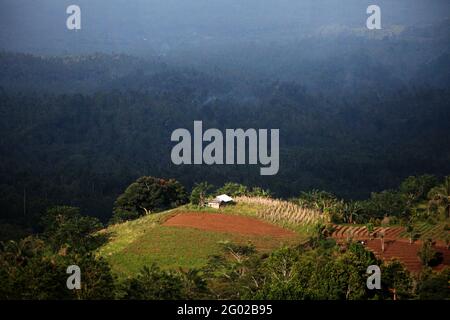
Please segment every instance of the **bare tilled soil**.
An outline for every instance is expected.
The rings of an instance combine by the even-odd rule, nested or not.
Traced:
[[[163,224],[164,226],[183,227],[188,227],[211,231],[245,235],[255,235],[281,237],[292,237],[296,235],[294,232],[256,219],[242,216],[208,213],[181,213],[169,219]]]
[[[411,244],[407,241],[403,240],[389,240],[385,241],[385,250],[382,254],[381,245],[381,239],[375,239],[367,241],[367,247],[377,255],[380,258],[388,261],[394,259],[401,261],[410,272],[418,272],[422,269],[422,265],[418,256],[418,253],[421,247],[421,243],[415,243]],[[450,266],[450,251],[443,247],[437,246],[434,248],[443,255],[443,259],[442,263],[432,269],[441,270],[446,266]]]
[[[376,256],[386,261],[396,259],[403,263],[408,270],[412,272],[418,272],[422,269],[422,265],[418,255],[422,242],[420,241],[415,241],[414,243],[410,244],[408,239],[403,238],[400,236],[404,231],[404,227],[379,227],[374,229],[373,235],[382,232],[384,233],[385,251],[382,253],[381,246],[381,239],[370,238],[366,227],[340,226],[336,226],[336,229],[333,234],[332,237],[340,241],[347,239],[351,239],[365,242],[368,249],[375,253]],[[435,270],[441,270],[446,266],[450,266],[450,250],[446,249],[439,240],[434,250],[442,254],[443,258],[442,263],[434,267]]]

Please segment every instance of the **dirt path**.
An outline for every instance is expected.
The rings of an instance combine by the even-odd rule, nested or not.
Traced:
[[[292,237],[297,235],[293,232],[282,228],[253,218],[225,214],[203,213],[188,213],[179,214],[169,219],[163,224],[164,226],[183,227],[189,227],[203,230],[220,232],[245,235],[255,235],[281,237]]]

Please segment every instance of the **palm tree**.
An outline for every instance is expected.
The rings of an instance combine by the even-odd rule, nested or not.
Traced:
[[[345,203],[343,206],[344,221],[347,223],[352,224],[354,223],[354,218],[357,217],[361,209],[361,207],[358,202],[350,201],[352,202]]]
[[[335,207],[335,205],[339,202],[337,198],[332,194],[325,191],[320,191],[315,189],[308,192],[302,192],[298,200],[298,204],[304,207],[315,209],[322,211],[327,211]]]
[[[444,180],[443,184],[440,185],[430,190],[428,194],[429,202],[429,208],[438,207],[442,207],[445,213],[446,218],[450,218],[450,176],[446,176]]]

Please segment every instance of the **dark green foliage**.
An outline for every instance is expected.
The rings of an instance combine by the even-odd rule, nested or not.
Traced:
[[[438,273],[426,269],[416,280],[415,291],[412,277],[398,261],[383,263],[358,243],[349,243],[345,245],[338,245],[325,239],[317,242],[313,241],[294,247],[287,247],[276,250],[269,254],[259,254],[252,244],[239,245],[228,242],[223,243],[224,254],[212,257],[207,266],[201,270],[163,270],[154,264],[144,268],[137,276],[118,282],[111,273],[110,267],[104,260],[96,258],[92,253],[80,254],[51,253],[44,241],[30,237],[18,242],[1,243],[0,252],[0,299],[125,299],[148,300],[201,299],[274,299],[355,300],[378,299],[412,299],[417,297],[421,299],[445,299],[449,297],[448,289],[449,273],[448,269]],[[366,286],[367,267],[371,265],[380,265],[382,274],[382,290],[368,290]],[[70,265],[78,265],[82,271],[80,290],[67,290],[66,285],[66,268]]]
[[[211,293],[208,287],[208,285],[203,272],[195,269],[185,271],[181,270],[178,271],[180,276],[183,287],[183,293],[184,299],[202,299],[211,297]]]
[[[46,246],[46,242],[30,237],[18,242],[11,241],[7,243],[2,243],[0,247],[0,283],[0,299],[17,300],[23,299],[42,300],[83,299],[113,299],[115,292],[115,283],[109,265],[101,259],[97,259],[91,254],[53,254]],[[66,271],[69,265],[78,265],[81,270],[81,290],[69,290],[66,286],[68,275]]]
[[[402,265],[397,262],[384,265],[359,243],[351,243],[344,247],[340,247],[335,244],[323,241],[319,243],[312,242],[295,248],[284,248],[276,250],[269,255],[261,255],[254,251],[238,246],[225,246],[225,256],[212,259],[207,267],[210,285],[217,298],[228,299],[315,299],[319,300],[328,299],[344,300],[387,299],[393,299],[391,289],[395,289],[398,299],[407,299],[413,297],[412,278]],[[367,275],[366,270],[369,265],[380,265],[382,269],[382,290],[368,290],[366,286]]]
[[[226,183],[225,183],[223,187],[219,188],[216,192],[217,195],[224,194],[226,194],[232,197],[243,196],[247,195],[249,191],[248,190],[247,186],[241,184],[230,182]]]
[[[42,255],[37,252],[30,256],[15,256],[21,261],[15,261],[7,257],[16,254],[9,248],[3,248],[0,254],[0,280],[3,284],[0,287],[0,299],[10,300],[31,299],[41,300],[52,299],[68,299],[72,298],[72,292],[67,289],[66,284],[67,274],[66,276],[64,265],[59,265],[54,259]]]
[[[148,267],[144,267],[142,271],[134,278],[126,280],[122,285],[122,299],[145,300],[167,300],[190,299],[196,299],[203,297],[207,291],[206,284],[197,271],[193,270],[186,272],[164,271],[154,264]]]
[[[423,241],[421,248],[418,253],[418,255],[424,267],[425,266],[433,266],[437,263],[439,258],[437,254],[437,251],[435,250],[433,241],[430,239],[426,239],[428,240]]]
[[[302,192],[299,198],[292,200],[304,207],[317,209],[329,215],[332,223],[373,223],[380,224],[382,219],[388,218],[389,224],[407,224],[410,219],[435,221],[439,214],[445,218],[450,207],[449,205],[450,201],[448,196],[450,183],[445,178],[443,184],[437,186],[438,180],[435,176],[430,175],[412,176],[405,179],[400,185],[398,189],[386,190],[379,192],[372,192],[370,198],[366,200],[354,201],[347,201],[339,198],[333,194],[325,191],[313,190],[309,192]],[[423,209],[423,203],[428,198],[428,210]]]
[[[202,182],[197,184],[196,184],[192,190],[190,197],[190,200],[191,204],[199,206],[204,206],[210,193],[210,192],[213,188],[214,187],[207,182]]]
[[[371,293],[366,289],[366,270],[369,265],[379,263],[372,254],[358,244],[350,244],[344,253],[337,255],[337,246],[317,246],[312,249],[288,248],[275,251],[261,264],[259,271],[262,275],[260,286],[253,291],[248,293],[248,298],[265,299],[366,299],[371,297]]]
[[[446,176],[442,184],[435,187],[429,191],[428,195],[429,201],[429,205],[430,209],[434,210],[441,214],[442,218],[446,219],[450,218],[450,176]]]
[[[101,300],[114,299],[116,295],[116,280],[112,272],[109,264],[103,258],[97,258],[94,253],[88,253],[88,254],[68,256],[62,259],[63,266],[67,268],[68,263],[79,266],[81,270],[81,289],[72,291],[72,292],[76,299],[89,300]],[[67,279],[67,273],[64,278]]]
[[[41,225],[43,232],[37,237],[28,237],[19,241],[11,241],[0,243],[0,283],[5,284],[0,287],[0,299],[35,299],[39,300],[72,299],[113,299],[115,295],[115,280],[111,272],[109,264],[100,258],[96,258],[92,252],[107,240],[106,235],[97,233],[102,226],[98,219],[81,215],[78,208],[63,206],[59,206],[48,210],[42,217]],[[67,268],[72,265],[78,265],[81,270],[81,290],[69,290],[66,285],[68,275]]]
[[[207,198],[213,195],[217,196],[218,195],[225,194],[232,197],[246,196],[257,197],[269,197],[271,194],[269,190],[266,190],[260,187],[254,187],[250,188],[242,184],[230,182],[226,183],[221,187],[216,190],[217,191],[212,192],[214,186],[209,184],[208,182],[202,182],[195,185],[191,193],[190,200],[191,204],[199,206],[205,206]]]
[[[423,175],[421,176],[411,176],[405,179],[401,184],[399,188],[400,192],[408,196],[408,200],[414,203],[426,199],[429,191],[439,183],[436,177],[431,175]]]
[[[177,181],[173,179],[168,180],[152,177],[145,176],[138,179],[127,188],[123,194],[118,197],[114,205],[112,222],[115,223],[122,221],[134,219],[144,215],[165,210],[179,206],[187,202],[187,195],[183,186]]]
[[[406,226],[405,231],[408,233],[409,237],[410,244],[412,244],[412,243],[420,238],[420,233],[416,228],[414,225],[413,221],[409,221]]]
[[[411,275],[399,261],[393,261],[385,263],[381,266],[381,288],[383,296],[386,298],[392,297],[393,300],[395,294],[395,299],[409,299],[413,298],[413,280]]]
[[[216,185],[222,185],[227,181],[270,188],[277,197],[289,197],[314,188],[327,190],[344,199],[364,199],[373,191],[393,188],[413,172],[428,172],[438,175],[449,174],[448,151],[450,147],[447,137],[450,118],[448,104],[450,93],[448,89],[418,88],[411,89],[399,88],[387,91],[367,88],[361,91],[344,92],[342,96],[308,89],[297,83],[266,80],[251,81],[244,86],[249,88],[245,99],[233,96],[232,92],[240,92],[241,84],[230,77],[217,78],[201,72],[181,70],[161,66],[158,73],[134,73],[106,84],[103,77],[108,74],[124,74],[119,70],[141,69],[136,58],[95,55],[86,57],[42,58],[11,54],[1,55],[6,73],[16,70],[21,71],[2,75],[8,87],[0,92],[0,154],[4,155],[0,167],[0,218],[27,226],[35,226],[40,214],[48,207],[61,202],[80,207],[83,214],[94,214],[106,222],[110,217],[114,201],[124,190],[127,182],[144,175],[173,176],[189,189],[200,178]],[[282,128],[280,157],[281,167],[277,176],[262,180],[256,166],[174,166],[170,160],[171,134],[176,128],[191,128],[194,120],[203,119],[205,128]],[[67,94],[59,94],[54,82],[62,86],[61,75],[76,77]],[[94,91],[81,89],[88,83],[102,83]],[[136,212],[122,212],[126,219],[135,218]],[[39,81],[27,79],[27,73],[39,75]],[[51,69],[55,78],[47,79],[46,69]],[[367,65],[359,60],[358,67],[366,71]],[[206,103],[212,96],[232,98],[218,98],[212,103]],[[24,88],[21,94],[12,88]],[[40,90],[33,90],[37,84]]]
[[[98,247],[107,240],[106,235],[95,233],[103,227],[97,218],[85,216],[81,216],[79,208],[64,206],[59,206],[49,209],[43,217],[41,223],[43,230],[42,237],[51,248],[55,251],[62,250],[72,252],[87,252],[93,250]]]
[[[249,196],[256,197],[270,197],[272,196],[272,192],[268,189],[264,189],[260,187],[252,187],[250,191],[249,191],[247,195]]]
[[[364,208],[361,202],[353,201],[346,201],[338,199],[334,194],[325,191],[313,190],[309,192],[302,192],[299,198],[292,200],[295,202],[304,207],[319,210],[330,216],[331,223],[353,223],[357,221],[359,222],[364,219]]]
[[[313,190],[309,192],[302,192],[300,196],[298,197],[297,202],[302,206],[307,208],[316,209],[326,212],[334,208],[337,203],[339,202],[336,196],[329,192],[316,190]]]
[[[259,289],[255,288],[247,294],[247,298],[264,299],[301,299],[305,297],[305,284],[299,269],[301,267],[306,267],[306,263],[300,266],[301,256],[301,252],[295,249],[285,248],[272,253],[259,267],[262,276],[260,279],[260,283],[264,285]],[[304,268],[305,272],[311,271],[311,269]]]
[[[30,228],[26,228],[17,224],[3,223],[0,222],[0,241],[14,240],[18,240],[24,238],[28,235],[32,233],[32,231]]]
[[[387,190],[379,193],[372,193],[370,199],[365,201],[361,202],[362,210],[366,217],[377,218],[381,219],[386,216],[407,216],[409,213],[409,209],[406,197],[396,191]]]
[[[208,264],[204,269],[205,277],[208,281],[210,289],[215,299],[237,299],[246,298],[249,289],[258,284],[260,279],[263,275],[259,272],[259,268],[263,260],[258,256],[254,246],[250,243],[246,245],[238,245],[228,242],[222,243],[223,255],[212,256]]]
[[[421,274],[418,280],[417,295],[420,300],[446,300],[450,299],[450,290],[449,286],[450,280],[450,269],[448,267],[441,272],[437,273],[428,268]]]
[[[254,187],[250,188],[245,185],[237,183],[231,182],[227,182],[220,188],[214,193],[218,195],[222,194],[226,194],[232,197],[246,196],[259,197],[270,197],[271,195],[270,190],[266,190],[260,187]]]

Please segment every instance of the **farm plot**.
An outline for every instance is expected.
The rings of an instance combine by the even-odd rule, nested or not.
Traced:
[[[256,219],[242,216],[207,213],[181,213],[169,219],[163,224],[164,226],[181,227],[188,227],[210,231],[244,235],[268,236],[277,237],[291,237],[296,236],[294,232]]]
[[[383,260],[388,261],[394,259],[401,261],[410,272],[418,272],[422,269],[422,265],[418,255],[422,242],[418,240],[411,244],[407,238],[408,236],[404,227],[375,227],[370,237],[368,230],[365,226],[358,226],[338,225],[332,235],[333,238],[339,241],[343,241],[351,239],[357,241],[365,241],[367,248],[372,251],[375,255]],[[450,266],[450,251],[442,243],[442,241],[436,241],[435,250],[441,253],[443,258],[442,263],[433,268],[439,270],[446,266]],[[441,230],[435,226],[426,225],[418,229],[428,235],[437,235],[436,230]],[[382,253],[382,239],[376,237],[376,233],[384,233],[384,239],[385,249]]]
[[[105,231],[111,234],[111,241],[101,249],[98,254],[107,259],[111,264],[115,273],[120,277],[126,277],[137,273],[145,266],[155,263],[165,269],[181,269],[200,268],[206,265],[210,257],[223,252],[221,243],[228,242],[239,244],[246,244],[251,243],[260,252],[268,252],[285,245],[294,245],[303,240],[302,236],[294,232],[255,218],[226,214],[221,214],[206,212],[172,211],[167,213],[147,216],[130,222],[112,226]]]

